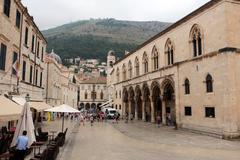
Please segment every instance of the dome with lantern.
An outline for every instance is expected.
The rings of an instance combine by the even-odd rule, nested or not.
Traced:
[[[62,61],[59,55],[56,54],[52,48],[52,52],[47,55],[49,57],[56,60],[57,63],[62,64]]]

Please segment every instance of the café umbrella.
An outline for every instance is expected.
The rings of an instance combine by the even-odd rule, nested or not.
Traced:
[[[63,113],[62,126],[62,133],[64,129],[64,114],[67,113],[80,113],[80,111],[76,109],[75,109],[72,107],[66,104],[62,104],[62,105],[48,109],[44,110],[47,112],[50,112]]]
[[[34,126],[33,122],[32,113],[30,110],[30,107],[28,102],[25,102],[25,104],[23,106],[20,118],[19,117],[17,125],[14,135],[11,145],[11,147],[12,147],[16,145],[18,136],[22,135],[23,131],[27,131],[28,143],[28,149],[36,140],[36,139],[34,131]]]

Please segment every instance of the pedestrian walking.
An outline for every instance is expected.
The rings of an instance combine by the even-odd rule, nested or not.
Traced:
[[[132,112],[130,115],[130,121],[133,122],[134,116]]]
[[[90,117],[90,121],[92,127],[93,126],[94,118],[92,114]]]
[[[125,118],[125,123],[128,123],[128,113],[126,113]]]
[[[17,138],[16,149],[14,156],[14,160],[24,160],[26,153],[29,139],[28,141],[27,132],[28,131],[23,131],[22,135]]]
[[[160,127],[161,119],[160,113],[159,115],[158,113],[157,119],[157,123],[158,127]]]
[[[80,116],[80,121],[79,125],[81,126],[81,122],[82,123],[84,127],[85,125],[84,121],[85,119],[83,115],[82,113]]]
[[[168,126],[170,126],[172,125],[172,118],[170,113],[168,113],[167,116],[167,120],[168,124],[167,122]]]

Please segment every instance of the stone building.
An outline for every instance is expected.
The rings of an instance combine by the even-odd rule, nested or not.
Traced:
[[[115,63],[108,78],[108,87],[113,87],[113,95],[114,105],[121,107],[121,114],[130,113],[134,114],[136,120],[141,120],[155,123],[157,114],[161,116],[161,120],[164,125],[170,122],[178,127],[212,134],[222,136],[226,138],[232,138],[240,135],[240,87],[239,89],[240,77],[239,63],[240,57],[240,23],[239,19],[240,15],[240,1],[236,0],[212,0],[175,23],[160,33],[145,42],[133,51],[129,53]]]
[[[85,108],[87,110],[91,109],[95,110],[96,109],[100,109],[100,106],[105,102],[108,100],[107,90],[106,83],[106,77],[100,77],[96,78],[92,78],[85,80],[83,80],[79,82],[80,94],[80,104],[79,109]]]
[[[51,53],[47,55],[45,59],[46,67],[46,96],[45,98],[47,103],[53,106],[57,106],[63,104],[67,104],[75,108],[77,108],[79,100],[78,90],[79,90],[78,84],[78,80],[76,79],[74,74],[69,71],[69,69],[62,65],[62,61],[60,57],[52,51]]]
[[[44,78],[44,59],[47,42],[35,23],[32,16],[30,16],[26,7],[24,7],[20,0],[2,0],[0,3],[0,69],[0,93],[12,92],[20,94],[30,94],[31,100],[38,101],[42,101],[44,96],[44,90],[45,84],[43,80]]]

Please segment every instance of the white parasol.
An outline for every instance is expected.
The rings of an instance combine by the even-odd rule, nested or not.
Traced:
[[[48,109],[44,110],[47,112],[54,112],[63,113],[62,126],[62,133],[64,129],[64,113],[80,113],[80,111],[76,109],[75,109],[72,107],[68,105],[64,104],[62,104],[62,105]]]
[[[23,131],[26,130],[27,132],[27,136],[29,141],[28,142],[28,147],[30,147],[36,140],[35,134],[34,131],[34,126],[33,122],[32,113],[30,110],[30,107],[28,102],[26,102],[23,107],[21,115],[18,121],[18,123],[15,131],[13,140],[11,144],[11,147],[15,146],[17,141],[18,136],[22,135]]]

